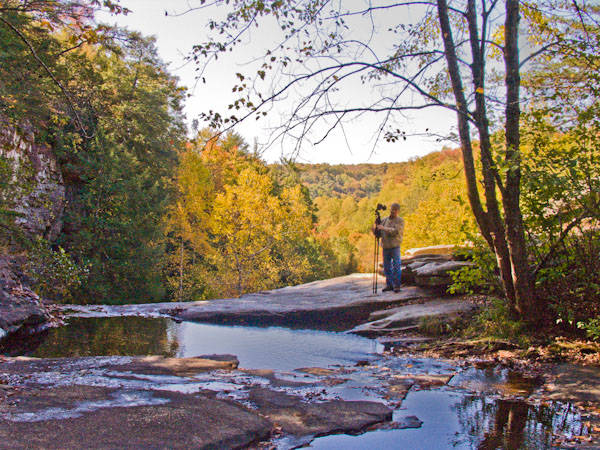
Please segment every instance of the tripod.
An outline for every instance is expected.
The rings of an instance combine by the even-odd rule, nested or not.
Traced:
[[[373,285],[373,293],[377,293],[378,285],[378,266],[379,244],[380,238],[377,234],[375,237],[374,254],[374,264]]]
[[[381,230],[374,229],[375,240],[374,257],[374,264],[373,287],[373,293],[377,293],[378,269],[379,242],[381,235]],[[375,226],[380,225],[381,223],[381,219],[380,210],[387,210],[386,206],[378,203],[375,212],[376,219],[375,220]]]

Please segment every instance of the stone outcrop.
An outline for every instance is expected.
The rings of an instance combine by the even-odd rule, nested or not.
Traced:
[[[34,328],[44,323],[50,319],[50,315],[42,303],[38,295],[26,287],[22,285],[18,271],[8,258],[0,257],[0,340],[9,334],[25,330],[29,328]]]
[[[354,274],[351,275],[263,292],[244,295],[238,299],[225,299],[197,302],[173,304],[163,304],[168,308],[162,309],[164,313],[180,319],[224,324],[271,325],[344,331],[364,321],[371,312],[413,300],[421,300],[435,298],[435,293],[423,289],[408,287],[399,293],[372,293],[373,274]],[[111,307],[117,315],[124,312],[123,308]]]
[[[407,257],[427,255],[451,255],[457,247],[456,245],[437,245],[421,248],[415,248],[407,249],[404,253]]]
[[[11,126],[0,115],[0,162],[12,175],[3,191],[4,197],[0,209],[7,209],[16,213],[14,223],[30,237],[41,237],[51,241],[57,237],[62,228],[65,203],[65,188],[61,171],[57,160],[49,147],[35,144],[33,131],[24,125],[18,130]],[[0,340],[8,334],[38,327],[50,319],[47,309],[43,306],[39,297],[29,289],[20,269],[23,265],[22,257],[0,256]],[[7,242],[9,248],[17,242]]]
[[[342,432],[346,433],[359,432],[368,426],[386,421],[391,421],[393,411],[388,407],[380,403],[368,401],[349,401],[337,400],[315,403],[309,403],[296,396],[261,387],[254,387],[250,392],[249,400],[271,421],[278,424],[285,433],[298,438],[305,436],[318,436]]]
[[[476,304],[463,298],[453,298],[449,299],[427,301],[423,303],[416,303],[380,311],[373,312],[369,317],[368,322],[360,325],[351,330],[349,332],[369,337],[374,337],[386,334],[395,331],[404,331],[416,328],[423,317],[439,317],[446,318],[463,313],[469,313],[478,307]]]
[[[416,285],[422,287],[447,288],[453,282],[450,273],[459,269],[473,265],[473,263],[468,261],[453,261],[451,255],[432,254],[424,253],[402,258],[402,283]]]
[[[61,229],[65,204],[65,188],[61,171],[56,158],[49,147],[35,144],[34,140],[33,131],[25,129],[18,131],[0,121],[0,155],[7,160],[12,167],[13,177],[12,190],[14,205],[8,205],[19,215],[14,222],[32,236],[40,236],[50,240],[56,239]]]

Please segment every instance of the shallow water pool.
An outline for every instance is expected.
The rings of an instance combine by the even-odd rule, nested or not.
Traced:
[[[287,371],[307,367],[327,367],[333,365],[354,365],[357,361],[368,359],[383,351],[383,346],[376,341],[350,334],[310,330],[294,330],[278,327],[261,328],[238,326],[223,326],[190,322],[177,323],[170,319],[162,318],[111,317],[107,318],[71,318],[67,326],[51,329],[27,341],[5,343],[3,353],[13,356],[50,357],[102,356],[113,355],[158,355],[178,357],[189,357],[214,354],[231,354],[237,356],[240,368],[251,369],[269,369]]]

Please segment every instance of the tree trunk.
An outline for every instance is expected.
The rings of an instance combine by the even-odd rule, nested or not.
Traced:
[[[479,228],[484,238],[487,242],[490,248],[494,248],[493,239],[490,231],[489,220],[482,206],[478,189],[478,185],[474,162],[473,152],[468,121],[469,113],[467,109],[455,48],[448,14],[448,10],[446,0],[438,0],[438,11],[445,51],[446,59],[454,93],[457,104],[457,116],[459,136],[460,140],[469,202]]]
[[[179,301],[183,301],[183,285],[184,263],[184,244],[183,235],[182,233],[181,240],[181,245],[180,266],[180,273],[179,294]]]
[[[512,275],[515,291],[517,308],[522,317],[531,319],[539,317],[540,312],[540,306],[535,296],[533,278],[527,260],[527,252],[523,221],[520,208],[520,181],[521,177],[520,140],[520,132],[519,123],[520,115],[519,92],[520,88],[518,34],[518,25],[520,16],[518,0],[506,0],[505,38],[504,61],[505,59],[507,100],[505,125],[506,143],[505,161],[509,168],[506,179],[506,185],[503,195],[504,211],[506,223],[506,235],[510,251],[512,267]]]
[[[468,0],[467,18],[472,57],[471,69],[475,86],[475,122],[479,136],[484,188],[489,224],[493,239],[492,249],[495,253],[505,293],[511,310],[515,309],[516,298],[513,282],[510,253],[505,234],[505,224],[502,218],[497,197],[497,186],[503,187],[493,159],[485,99],[485,57],[484,52],[485,46],[481,44],[479,37],[476,5],[475,0]],[[487,18],[484,13],[481,23],[483,35],[485,32]]]
[[[505,55],[507,102],[505,124],[506,138],[505,161],[509,168],[504,185],[493,158],[485,100],[485,45],[480,41],[479,28],[485,36],[487,23],[487,12],[483,11],[478,23],[476,0],[468,0],[466,15],[472,56],[471,70],[475,91],[475,110],[472,116],[467,107],[446,0],[437,0],[438,12],[446,60],[457,106],[458,126],[470,203],[481,233],[496,256],[500,271],[503,287],[511,309],[516,309],[523,319],[539,318],[540,306],[534,298],[533,279],[527,263],[527,252],[523,221],[520,208],[520,140],[519,119],[520,115],[519,94],[520,85],[518,43],[519,0],[506,0],[505,45]],[[474,169],[472,144],[469,129],[469,120],[474,122],[479,135],[485,205],[483,209],[477,186],[478,180]],[[497,195],[498,189],[502,197],[503,218]]]
[[[487,137],[488,148],[482,148],[481,153],[484,183],[484,190],[488,212],[483,209],[477,185],[478,182],[473,161],[473,152],[469,126],[469,114],[463,88],[448,12],[446,0],[438,0],[438,11],[445,51],[446,59],[458,110],[457,114],[458,126],[470,204],[481,233],[496,256],[500,270],[504,291],[511,305],[514,305],[515,298],[512,280],[509,249],[506,242],[504,228],[496,195],[496,185],[489,147],[489,135],[487,131],[487,120],[485,116],[484,99],[482,94],[478,100],[480,106],[477,110],[476,122],[480,136]],[[483,60],[476,57],[479,53],[478,46],[474,45],[475,53],[472,68],[476,82],[480,83],[479,87],[483,88]],[[474,14],[474,2],[471,2],[471,13]],[[471,39],[478,41],[476,33]]]

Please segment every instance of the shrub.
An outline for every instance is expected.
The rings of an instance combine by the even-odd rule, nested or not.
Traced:
[[[77,287],[85,280],[88,274],[88,268],[77,265],[68,253],[60,247],[55,251],[52,250],[48,242],[41,238],[34,240],[29,251],[29,259],[26,268],[26,272],[32,283],[32,287],[40,296],[63,302],[72,300],[72,294]]]
[[[501,292],[501,287],[498,275],[498,269],[495,255],[491,252],[486,244],[481,237],[479,237],[471,240],[475,243],[472,247],[462,247],[454,252],[454,258],[458,260],[472,261],[475,265],[464,267],[456,271],[450,272],[453,282],[448,288],[448,293],[455,294],[460,293],[469,294],[478,293],[491,294]]]
[[[592,330],[598,326],[597,319],[591,319],[600,316],[600,251],[600,237],[594,229],[571,235],[545,268],[539,271],[536,281],[536,288],[539,295],[546,300],[555,313],[557,323],[561,323],[574,330],[576,327],[587,331]]]
[[[577,324],[577,327],[586,331],[586,335],[590,338],[595,341],[600,341],[600,318],[596,318],[590,319],[586,322],[579,321]]]

